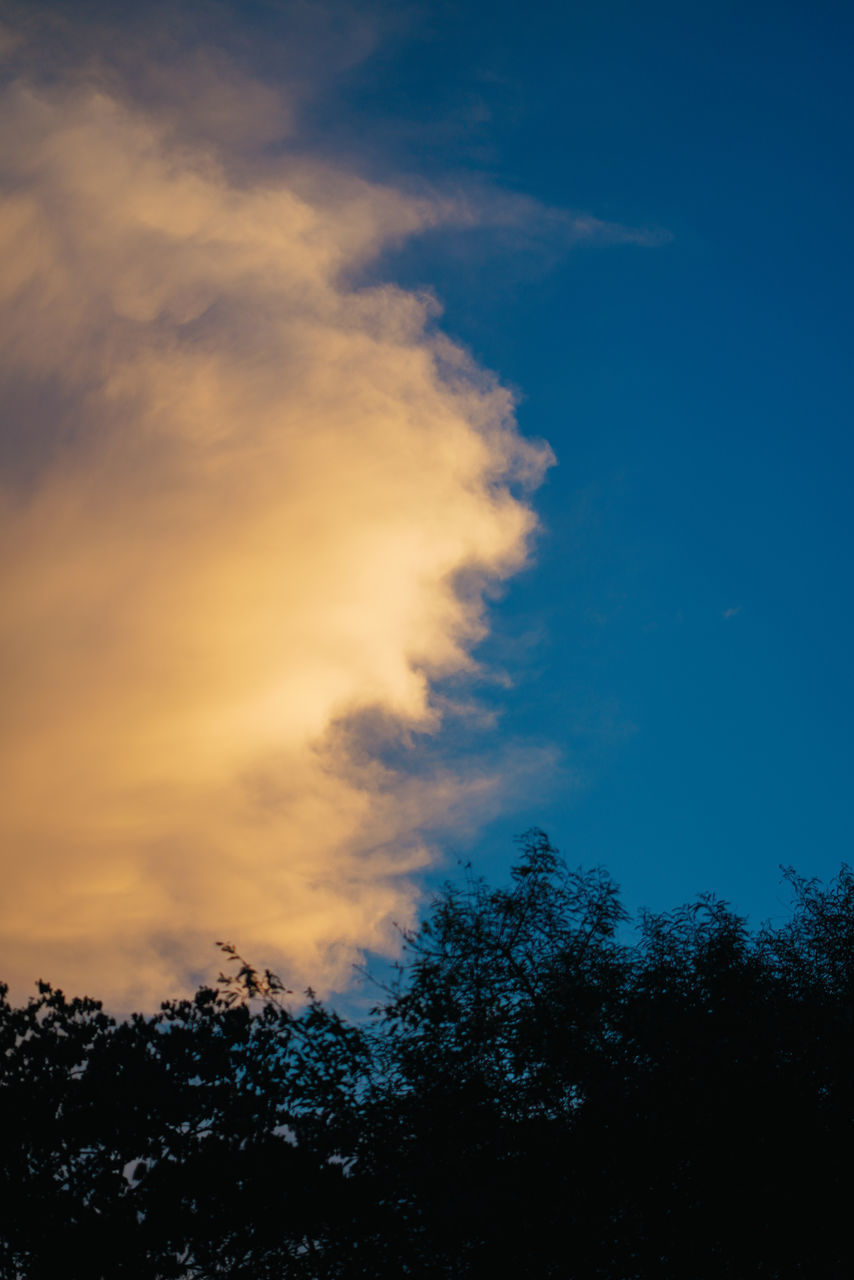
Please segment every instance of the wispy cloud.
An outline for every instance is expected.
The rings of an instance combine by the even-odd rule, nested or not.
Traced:
[[[738,615],[742,609],[742,605],[737,605],[735,606],[729,607],[722,611],[722,617],[725,619],[730,619]]]
[[[453,197],[442,200],[437,192],[435,198],[442,207],[447,225],[482,229],[490,228],[508,233],[519,244],[550,249],[552,253],[583,245],[596,246],[630,245],[653,248],[670,243],[673,239],[671,231],[658,227],[637,227],[601,219],[587,212],[550,206],[525,194],[501,189],[477,179],[469,178],[464,182],[458,181]]]

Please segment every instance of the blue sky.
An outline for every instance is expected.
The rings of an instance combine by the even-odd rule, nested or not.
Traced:
[[[629,902],[665,906],[710,887],[759,919],[780,910],[779,864],[827,877],[851,851],[851,392],[852,18],[844,6],[628,4],[504,5],[438,5],[357,71],[346,94],[348,126],[376,166],[428,175],[471,174],[553,206],[671,234],[659,247],[604,245],[557,251],[472,232],[415,243],[383,266],[403,283],[432,285],[444,304],[443,325],[520,392],[522,430],[548,439],[560,461],[535,503],[544,525],[535,569],[509,587],[484,655],[511,656],[515,687],[500,692],[501,732],[559,744],[566,772],[552,793],[495,822],[474,851],[476,865],[498,869],[510,834],[531,822],[545,826],[572,861],[603,862],[623,885]]]
[[[572,863],[607,866],[632,907],[666,908],[711,889],[759,922],[786,909],[780,864],[827,879],[851,853],[851,366],[852,16],[842,5],[350,3],[346,0],[114,5],[102,0],[6,3],[0,16],[0,93],[8,126],[0,156],[1,339],[0,531],[15,551],[1,566],[0,653],[6,682],[0,756],[8,791],[0,828],[8,890],[0,910],[0,969],[20,990],[38,974],[131,1008],[209,977],[213,939],[226,938],[299,989],[342,990],[360,953],[392,954],[427,889],[465,858],[494,880],[507,875],[517,833],[541,825]],[[540,524],[524,571],[532,509]]]

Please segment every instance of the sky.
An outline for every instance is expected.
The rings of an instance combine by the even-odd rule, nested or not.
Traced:
[[[493,880],[507,876],[517,833],[541,825],[572,864],[607,866],[631,907],[665,908],[712,889],[758,922],[786,911],[780,864],[827,879],[851,853],[851,331],[852,17],[842,5],[229,3],[110,4],[0,4],[3,110],[0,143],[0,379],[5,407],[0,452],[3,848],[0,971],[20,996],[38,976],[126,1007],[152,1004],[215,973],[214,940],[225,937],[296,986],[342,991],[361,955],[391,955],[430,891],[464,859]]]

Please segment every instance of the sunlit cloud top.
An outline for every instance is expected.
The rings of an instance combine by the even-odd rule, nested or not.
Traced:
[[[484,589],[521,568],[535,520],[526,498],[550,460],[547,448],[519,437],[510,394],[437,330],[434,300],[393,287],[359,284],[364,269],[386,246],[459,214],[451,198],[416,198],[282,147],[248,169],[229,162],[232,133],[217,113],[185,129],[187,104],[165,72],[137,96],[114,68],[109,74],[16,75],[3,93],[2,186],[2,392],[12,408],[2,446],[4,716],[0,748],[7,798],[0,837],[7,861],[0,925],[2,975],[22,984],[40,976],[121,1001],[158,999],[209,969],[212,940],[225,936],[298,983],[341,984],[359,947],[394,947],[392,922],[412,915],[412,872],[429,856],[420,833],[485,783],[447,770],[399,778],[358,738],[358,715],[378,711],[388,730],[441,731],[435,681],[472,668],[472,647],[485,635]],[[224,55],[202,59],[204,78],[232,75]],[[259,85],[248,99],[254,123],[272,101]]]

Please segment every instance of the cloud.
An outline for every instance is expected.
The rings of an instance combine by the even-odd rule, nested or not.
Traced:
[[[515,255],[525,251],[546,255],[547,260],[556,262],[569,250],[582,247],[599,248],[623,245],[651,248],[661,247],[673,241],[672,233],[664,228],[635,227],[598,218],[589,213],[547,205],[525,194],[501,189],[477,177],[470,176],[463,180],[458,179],[454,198],[442,201],[438,193],[434,199],[443,212],[441,231],[446,237],[448,225],[461,232],[474,231],[482,242],[485,229],[489,231],[497,242],[511,247]]]
[[[212,940],[225,936],[296,984],[341,985],[359,948],[393,949],[393,921],[412,917],[414,872],[431,857],[427,832],[481,808],[502,771],[391,767],[382,744],[442,730],[441,680],[473,671],[472,649],[486,632],[484,592],[525,564],[535,520],[527,497],[551,459],[548,449],[517,434],[510,394],[437,330],[433,300],[389,285],[359,286],[366,266],[390,245],[457,216],[452,200],[412,196],[268,142],[269,119],[293,130],[293,113],[218,54],[200,52],[179,70],[151,70],[141,89],[113,68],[41,78],[19,73],[3,92],[0,320],[0,383],[10,414],[0,447],[4,481],[0,492],[3,706],[0,759],[6,797],[0,839],[6,861],[0,920],[0,973],[19,987],[39,976],[125,1004],[152,1002],[210,972]]]
[[[737,606],[729,607],[722,612],[722,617],[725,619],[730,619],[738,615],[741,612],[742,606],[738,604]]]
[[[598,218],[588,213],[549,206],[520,193],[493,192],[477,201],[475,217],[487,216],[493,225],[515,227],[528,237],[539,236],[544,242],[553,244],[556,248],[585,244],[600,246],[628,244],[644,247],[659,247],[672,241],[672,233],[662,228],[639,228]]]

